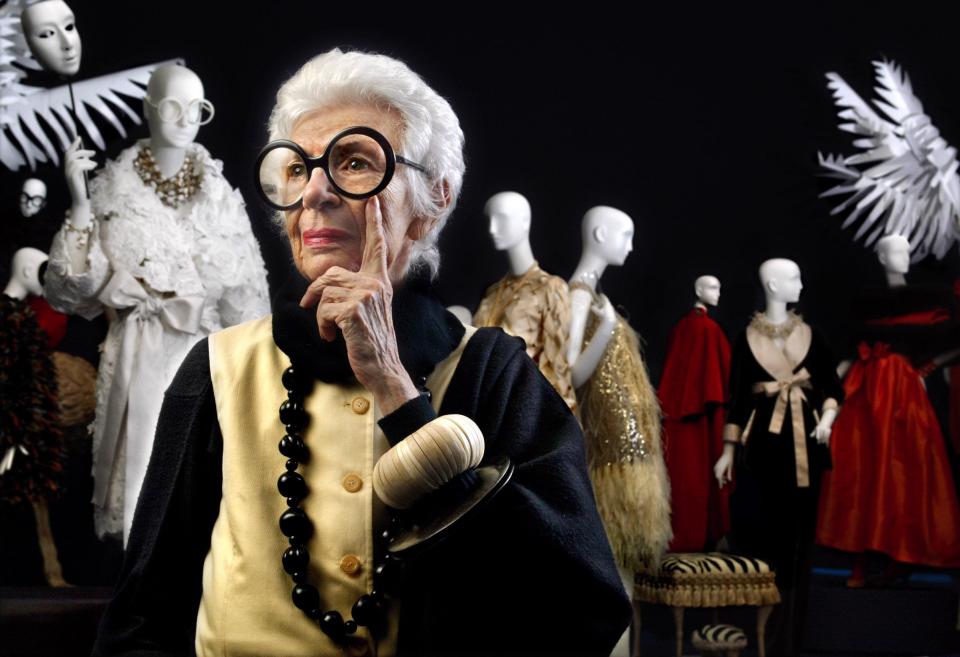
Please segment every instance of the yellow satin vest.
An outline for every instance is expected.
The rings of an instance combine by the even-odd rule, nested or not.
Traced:
[[[197,619],[195,646],[197,657],[319,657],[368,654],[388,657],[395,654],[398,625],[398,601],[391,602],[387,636],[376,643],[362,627],[346,649],[337,646],[291,602],[292,581],[282,568],[281,557],[288,544],[277,523],[287,504],[275,487],[286,460],[276,447],[284,432],[277,409],[287,396],[280,377],[291,361],[273,342],[271,316],[266,317],[217,332],[209,337],[210,368],[219,425],[223,436],[222,499],[203,570],[203,591]],[[359,384],[337,385],[317,381],[305,405],[312,420],[304,437],[311,454],[310,462],[299,467],[310,489],[302,505],[316,528],[308,546],[311,557],[308,581],[319,588],[322,610],[337,610],[348,620],[353,603],[372,588],[375,531],[380,532],[385,509],[371,488],[373,465],[390,447],[376,421],[380,416],[372,394]],[[434,409],[438,409],[465,346],[475,329],[468,328],[458,348],[436,367],[428,379]]]

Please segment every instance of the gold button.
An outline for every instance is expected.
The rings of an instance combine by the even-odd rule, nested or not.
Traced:
[[[345,573],[349,575],[355,575],[361,570],[361,563],[359,558],[353,555],[345,555],[340,562],[340,569]]]
[[[370,404],[368,400],[362,397],[358,397],[353,400],[351,406],[354,413],[361,415],[365,413],[369,410]]]
[[[352,473],[345,476],[342,481],[342,484],[345,490],[351,493],[356,493],[362,488],[363,480],[356,474]]]

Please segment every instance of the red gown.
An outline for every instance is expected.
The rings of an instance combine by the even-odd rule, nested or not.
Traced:
[[[719,488],[713,475],[713,465],[723,452],[722,434],[725,414],[724,405],[729,400],[730,344],[721,327],[701,307],[695,307],[679,321],[670,333],[665,364],[658,392],[664,416],[664,438],[665,460],[672,486],[672,517],[673,539],[668,548],[672,551],[701,551],[710,547],[728,531],[730,523],[728,499],[729,487]]]
[[[845,380],[846,401],[834,425],[831,440],[834,469],[824,477],[816,541],[825,546],[856,553],[877,550],[900,562],[942,567],[960,567],[960,509],[941,428],[918,371],[933,356],[959,344],[960,326],[952,312],[948,295],[938,307],[930,304],[938,299],[929,289],[905,287],[887,291],[887,300],[875,295],[867,306],[863,332],[866,339],[859,344],[858,355]]]

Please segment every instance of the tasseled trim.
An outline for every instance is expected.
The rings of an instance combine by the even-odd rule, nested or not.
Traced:
[[[635,589],[635,600],[678,607],[760,606],[778,604],[781,598],[775,582],[775,572],[762,573],[734,574],[676,574],[668,578],[644,573],[637,577]]]

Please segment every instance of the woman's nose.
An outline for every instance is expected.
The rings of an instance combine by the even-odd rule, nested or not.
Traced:
[[[312,172],[303,193],[303,206],[316,209],[324,205],[338,203],[341,199],[332,186],[323,168],[317,167]]]

